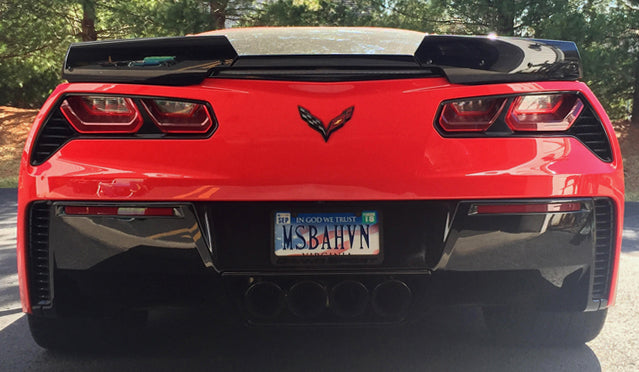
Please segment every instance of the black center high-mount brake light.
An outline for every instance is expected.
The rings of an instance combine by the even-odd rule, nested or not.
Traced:
[[[209,133],[211,129],[216,123],[211,110],[205,102],[180,100],[171,98],[139,98],[131,96],[103,95],[74,95],[64,98],[60,106],[60,111],[75,130],[82,134],[134,134],[139,132],[145,121],[145,117],[160,132],[166,134],[194,134],[199,135]]]

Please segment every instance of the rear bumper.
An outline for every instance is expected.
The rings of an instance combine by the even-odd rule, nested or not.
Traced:
[[[473,206],[495,204],[494,200],[446,201],[296,202],[141,203],[39,202],[30,204],[28,211],[27,258],[30,300],[33,311],[46,315],[66,316],[70,314],[208,301],[235,305],[250,321],[295,323],[308,321],[326,323],[395,321],[428,306],[448,304],[515,304],[553,310],[596,310],[607,306],[615,266],[619,209],[611,198],[576,198],[572,199],[522,199],[506,201],[516,205],[552,203],[578,203],[578,210],[565,212],[485,214],[472,213]],[[383,217],[383,260],[373,264],[339,259],[325,261],[291,260],[280,262],[272,260],[272,212],[283,208],[346,210],[354,208],[376,209]],[[88,205],[138,207],[151,206],[173,207],[180,211],[173,217],[133,217],[94,215],[66,215],[64,206]],[[344,315],[343,307],[364,305],[343,303],[335,293],[342,289],[348,293],[364,287],[365,310]],[[316,302],[327,309],[312,317],[299,315],[293,297],[304,303]],[[273,300],[279,309],[275,314],[263,314],[253,309],[273,306]],[[319,299],[307,299],[298,295],[315,291],[319,292]],[[407,301],[408,306],[387,309],[387,304]],[[403,285],[408,289],[408,298],[402,297]]]
[[[284,82],[210,79],[198,86],[166,87],[125,84],[67,84],[59,87],[43,107],[27,141],[21,166],[18,220],[18,262],[23,310],[62,309],[63,298],[71,299],[67,308],[94,308],[91,297],[107,305],[143,306],[147,303],[168,302],[191,291],[194,298],[224,293],[223,277],[235,277],[245,287],[228,295],[239,298],[254,282],[270,277],[306,276],[306,280],[323,281],[326,276],[375,275],[368,290],[399,275],[413,275],[435,287],[430,303],[453,302],[529,301],[552,308],[567,302],[575,309],[595,309],[612,303],[623,213],[623,174],[620,151],[611,125],[600,104],[584,84],[577,82],[542,82],[531,84],[454,85],[440,78],[335,83]],[[220,128],[209,138],[164,138],[156,136],[70,136],[58,134],[66,125],[58,106],[65,95],[86,93],[142,97],[177,97],[210,103]],[[273,260],[270,246],[272,209],[280,207],[307,209],[363,207],[380,211],[383,219],[383,259],[372,263],[337,260],[302,262]],[[588,115],[580,115],[580,128],[598,133],[573,133],[483,137],[443,136],[434,126],[441,102],[462,97],[534,94],[543,92],[575,92],[588,104]],[[173,220],[149,218],[69,217],[59,213],[58,206],[81,204],[143,206],[151,203],[180,208],[185,214]],[[525,215],[483,216],[468,214],[472,204],[498,200],[531,201],[580,201],[581,209],[575,212]],[[304,103],[319,118],[332,118],[344,108],[356,106],[356,116],[326,143],[301,120],[296,106]],[[596,212],[598,200],[608,200],[609,224],[604,227]],[[610,150],[610,159],[604,160],[595,150],[597,142]],[[45,235],[30,230],[31,225],[45,225]],[[509,291],[503,288],[512,282],[522,285]],[[34,221],[33,206],[43,206]],[[289,282],[275,283],[289,292]],[[608,235],[601,244],[598,229]],[[323,285],[328,292],[333,282],[327,280]],[[87,300],[74,292],[90,294]]]

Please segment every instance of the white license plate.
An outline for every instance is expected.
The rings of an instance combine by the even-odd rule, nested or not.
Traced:
[[[279,257],[294,256],[376,256],[380,254],[380,224],[378,211],[364,211],[360,213],[295,213],[284,211],[279,211],[275,213],[274,224],[274,255]]]

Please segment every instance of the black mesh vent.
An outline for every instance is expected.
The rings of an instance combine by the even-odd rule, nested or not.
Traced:
[[[70,125],[58,109],[56,109],[38,134],[32,155],[31,162],[32,165],[38,165],[42,163],[47,159],[68,141],[73,138],[76,134],[75,130]]]
[[[31,299],[32,306],[45,307],[51,305],[50,255],[49,250],[49,212],[50,208],[48,204],[43,202],[33,203],[30,210],[28,253],[30,300]]]
[[[607,162],[612,162],[612,149],[606,133],[602,124],[589,107],[585,107],[573,126],[569,131],[569,134],[575,136],[600,158]]]
[[[615,240],[615,225],[612,202],[608,199],[595,199],[595,206],[596,243],[595,252],[594,277],[592,295],[592,300],[607,300],[613,259],[613,252]]]

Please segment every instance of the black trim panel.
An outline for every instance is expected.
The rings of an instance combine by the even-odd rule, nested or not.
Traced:
[[[103,266],[106,270],[131,271],[158,270],[157,266],[152,265],[142,268],[130,269],[139,263],[137,259],[129,260],[133,263],[125,266],[119,261],[127,261],[126,257],[143,257],[147,254],[163,257],[165,253],[187,251],[192,255],[199,255],[201,267],[214,268],[214,263],[211,257],[212,249],[208,242],[192,205],[188,204],[160,203],[105,203],[83,202],[54,202],[50,230],[57,236],[73,237],[69,240],[61,239],[52,240],[51,245],[56,263],[56,269],[87,270]],[[107,207],[112,206],[133,208],[142,207],[171,207],[178,211],[175,216],[77,215],[64,214],[64,206],[97,206]]]
[[[219,78],[259,79],[268,80],[326,82],[377,80],[435,77],[441,77],[445,75],[437,68],[424,68],[410,55],[270,55],[268,56],[240,56],[232,66],[219,68],[214,70],[210,77]]]
[[[464,201],[459,203],[441,259],[435,270],[472,271],[511,270],[539,270],[552,281],[556,278],[562,278],[575,271],[586,271],[592,266],[594,251],[594,236],[593,199],[515,199],[513,200],[488,200]],[[570,203],[578,201],[581,205],[580,211],[562,212],[493,213],[481,214],[468,213],[473,205],[507,204],[520,205],[544,203]]]
[[[437,262],[442,252],[447,220],[451,220],[455,209],[456,201],[363,201],[297,202],[283,201],[285,202],[214,202],[201,204],[210,217],[214,244],[216,248],[215,262],[220,271],[251,272],[277,272],[288,271],[292,272],[315,271],[346,271],[350,269],[365,271],[386,271],[425,270]],[[273,211],[289,211],[328,212],[374,210],[383,217],[380,243],[384,250],[383,257],[353,256],[286,257],[277,257],[275,266],[272,260]]]

